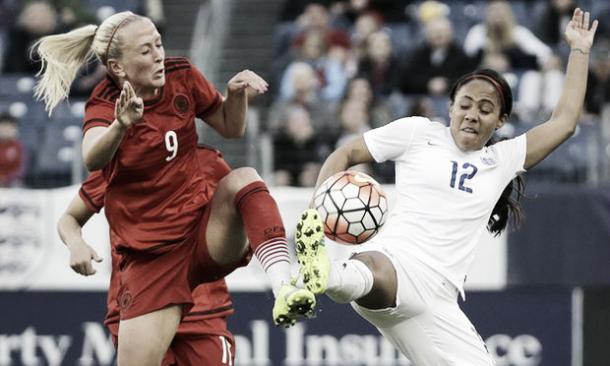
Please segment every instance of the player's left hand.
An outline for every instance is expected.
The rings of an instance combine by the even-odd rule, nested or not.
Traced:
[[[268,84],[265,80],[255,73],[251,71],[246,69],[238,73],[229,80],[228,85],[228,89],[229,93],[236,93],[243,92],[247,91],[248,93],[261,94],[265,93],[268,89]]]
[[[103,260],[96,252],[92,247],[87,244],[83,242],[69,247],[70,251],[70,266],[75,272],[85,276],[93,275],[97,272],[93,267],[91,262],[94,261],[99,263]]]
[[[589,52],[590,49],[593,43],[594,36],[598,26],[598,20],[593,21],[592,25],[590,26],[590,12],[583,12],[580,8],[576,8],[574,12],[571,20],[568,24],[565,31],[565,36],[568,43],[572,49],[579,49],[583,52]]]

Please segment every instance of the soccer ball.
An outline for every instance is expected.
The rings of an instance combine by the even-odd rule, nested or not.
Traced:
[[[326,179],[314,194],[314,206],[321,216],[324,226],[324,232],[328,238],[339,243],[348,244],[362,244],[376,235],[387,219],[387,199],[382,187],[371,177],[363,173],[354,171],[342,171]]]

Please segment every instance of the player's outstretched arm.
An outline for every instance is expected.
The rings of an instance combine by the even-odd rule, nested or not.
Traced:
[[[574,133],[578,119],[582,110],[587,82],[589,58],[590,51],[598,24],[596,19],[590,27],[590,14],[578,8],[574,11],[572,19],[568,24],[565,31],[565,37],[571,49],[568,61],[565,80],[560,99],[552,114],[550,120],[534,128],[527,132],[527,148],[525,168],[529,168],[542,160],[564,141]]]
[[[225,138],[239,138],[244,135],[246,127],[246,117],[248,105],[248,95],[264,94],[268,88],[267,82],[255,73],[249,70],[243,70],[231,78],[227,85],[227,97],[223,102],[223,106],[205,120],[210,125]]]
[[[85,204],[82,200],[79,195],[75,195],[69,206],[59,219],[57,227],[60,238],[70,251],[70,267],[76,272],[82,275],[88,276],[96,273],[96,271],[93,267],[91,261],[101,262],[102,258],[83,240],[81,230],[84,225],[94,213]]]
[[[367,147],[363,137],[361,134],[359,137],[340,147],[330,154],[323,164],[316,183],[316,189],[329,177],[336,173],[347,169],[352,166],[364,163],[375,162]]]

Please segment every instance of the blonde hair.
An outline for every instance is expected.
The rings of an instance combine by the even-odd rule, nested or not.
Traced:
[[[489,15],[487,16],[485,21],[487,29],[487,35],[489,40],[488,47],[488,53],[501,53],[502,51],[515,45],[515,41],[513,32],[516,26],[516,22],[512,8],[509,2],[502,0],[495,0],[487,4],[488,10],[492,7],[494,11],[503,14],[500,18],[500,22],[495,25],[490,24]]]
[[[37,74],[38,80],[34,90],[35,99],[44,101],[46,109],[50,115],[55,107],[64,99],[68,97],[69,91],[79,69],[86,63],[96,57],[106,66],[109,59],[120,57],[123,43],[121,38],[116,34],[120,27],[143,17],[128,11],[114,14],[103,21],[99,26],[89,25],[78,28],[66,33],[47,36],[43,37],[32,46],[31,54],[36,54],[41,62],[41,69]]]

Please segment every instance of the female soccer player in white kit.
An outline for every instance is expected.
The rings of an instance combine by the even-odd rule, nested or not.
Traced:
[[[297,226],[297,252],[305,286],[314,293],[324,293],[336,302],[351,303],[355,310],[372,324],[417,366],[474,366],[495,364],[484,343],[457,303],[458,294],[463,293],[463,282],[474,257],[475,246],[486,227],[494,233],[505,228],[509,212],[518,213],[518,204],[510,198],[512,180],[520,173],[537,164],[574,133],[582,107],[586,88],[589,54],[598,22],[589,27],[589,14],[577,9],[566,28],[565,35],[571,49],[561,98],[550,119],[520,136],[494,144],[490,142],[493,133],[507,121],[512,109],[512,94],[506,81],[498,74],[490,70],[475,71],[460,78],[450,93],[450,127],[420,117],[403,118],[367,132],[361,137],[333,152],[324,164],[317,181],[318,186],[331,175],[359,163],[392,160],[396,163],[396,203],[383,231],[357,251],[349,260],[331,264],[324,247],[322,224],[316,210],[305,210]]]

